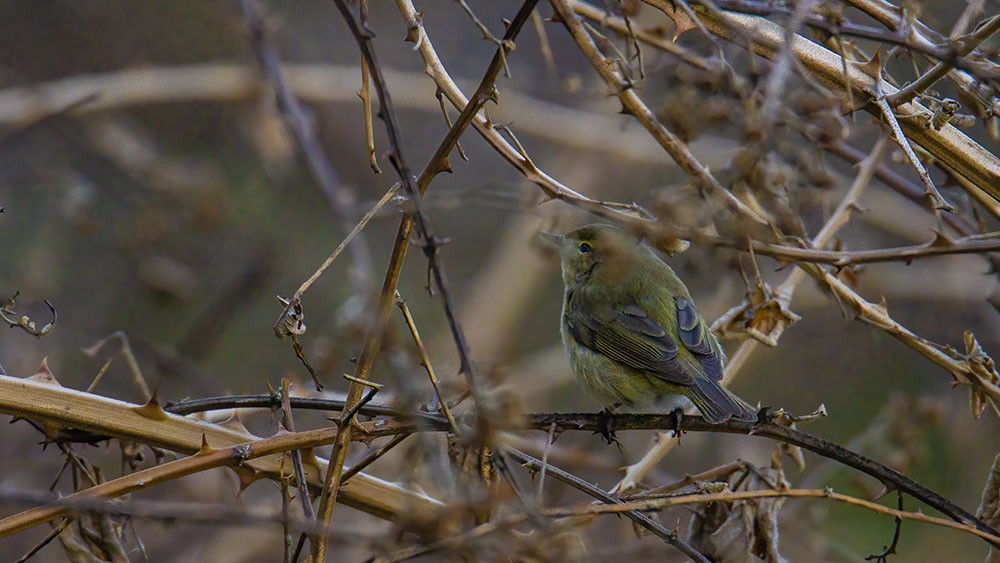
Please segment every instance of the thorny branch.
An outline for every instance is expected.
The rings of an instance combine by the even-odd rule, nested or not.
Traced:
[[[775,439],[804,448],[878,478],[889,489],[905,492],[963,524],[975,527],[984,533],[996,535],[994,530],[951,502],[902,474],[833,443],[797,430],[767,422],[749,423],[731,421],[721,424],[709,424],[699,417],[684,417],[679,421],[674,415],[618,415],[611,420],[611,428],[615,431],[672,427],[679,431],[699,431],[747,434]],[[283,451],[313,447],[331,439],[340,429],[328,428],[312,431],[284,434],[220,450],[204,449],[200,454],[127,476],[81,493],[89,497],[123,493],[168,479],[172,479],[214,466],[234,463],[241,464],[255,457]],[[520,426],[532,428],[547,432],[572,430],[595,431],[607,422],[597,414],[530,414]],[[447,430],[450,424],[443,417],[413,413],[424,420],[418,424],[391,422],[384,420],[361,424],[359,432],[368,437],[404,434],[430,429]],[[13,531],[57,517],[64,513],[60,508],[34,510],[0,522],[0,534]],[[236,404],[244,406],[270,406],[282,401],[272,393],[255,397],[227,397],[199,402],[201,407],[223,408]],[[326,401],[291,397],[289,404],[328,410],[347,404],[343,401]],[[174,409],[191,412],[190,408],[175,404]],[[359,412],[378,413],[362,407]]]
[[[686,432],[707,432],[745,434],[773,439],[801,447],[870,475],[878,480],[889,490],[898,490],[906,493],[964,524],[980,526],[981,530],[994,534],[989,526],[981,527],[974,516],[938,494],[897,471],[830,441],[789,427],[767,422],[753,423],[730,421],[720,424],[710,424],[698,416],[686,415],[678,421],[677,416],[669,415],[616,415],[610,420],[611,431],[670,429]],[[450,424],[444,417],[427,413],[406,413],[381,405],[371,405],[360,410],[361,414],[396,419],[391,422],[384,420],[361,424],[361,430],[369,437],[401,435],[426,430],[447,431]],[[529,428],[547,432],[554,427],[557,434],[566,431],[598,431],[602,422],[599,415],[572,413],[528,414],[523,421],[511,426]],[[166,410],[182,414],[229,408],[271,408],[276,404],[275,396],[266,395],[207,398],[180,402],[165,406]],[[345,401],[298,397],[290,397],[292,408],[331,410],[343,407]],[[420,422],[407,422],[408,418],[417,418]]]
[[[697,180],[703,188],[741,218],[757,224],[764,224],[768,222],[743,203],[721,185],[704,165],[698,161],[690,151],[688,146],[662,124],[636,93],[630,80],[622,74],[617,65],[600,51],[578,17],[565,0],[552,0],[552,5],[582,52],[621,102],[624,111],[634,116],[684,171]]]

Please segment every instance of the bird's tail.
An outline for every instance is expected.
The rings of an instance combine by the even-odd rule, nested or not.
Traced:
[[[755,421],[757,417],[755,409],[725,389],[716,381],[708,377],[698,377],[695,385],[688,388],[688,396],[695,404],[704,418],[709,422],[715,424],[723,422],[731,418],[743,421]]]

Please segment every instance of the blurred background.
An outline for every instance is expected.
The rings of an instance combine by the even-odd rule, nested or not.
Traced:
[[[360,101],[359,51],[332,1],[263,4],[271,42],[279,50],[288,77],[313,113],[321,143],[343,186],[339,213],[309,175],[275,105],[273,90],[259,74],[242,9],[237,1],[8,1],[0,5],[0,297],[19,291],[17,310],[42,321],[51,301],[60,315],[55,330],[40,340],[15,329],[0,333],[0,366],[19,378],[36,372],[44,357],[62,385],[84,390],[120,345],[113,341],[92,355],[82,351],[118,330],[127,335],[146,379],[162,400],[261,392],[289,376],[308,394],[311,380],[287,343],[275,339],[271,327],[282,310],[274,295],[291,295],[397,179],[385,157],[378,176],[369,168]],[[804,429],[853,448],[904,472],[973,511],[999,443],[1000,423],[991,411],[974,421],[966,388],[952,388],[950,375],[876,328],[857,322],[808,278],[791,303],[802,319],[786,331],[777,347],[758,350],[732,386],[746,400],[805,414],[825,403],[830,416]],[[598,410],[571,379],[558,334],[562,290],[557,259],[536,241],[539,230],[563,231],[592,220],[559,201],[541,202],[541,194],[470,130],[461,144],[468,161],[452,156],[453,173],[436,178],[424,202],[438,235],[451,239],[441,252],[474,359],[485,379],[530,411]],[[509,59],[510,77],[499,79],[500,104],[486,106],[494,123],[509,123],[536,164],[566,185],[596,199],[688,210],[672,197],[687,178],[635,121],[617,114],[618,104],[558,23],[545,23],[546,41],[527,25]],[[972,255],[866,266],[853,274],[858,292],[876,304],[884,297],[892,317],[924,338],[962,350],[962,331],[973,330],[988,353],[1000,351],[1000,318],[986,300],[996,284],[983,257]],[[308,329],[301,342],[331,392],[344,391],[362,342],[401,214],[396,203],[381,211],[354,244],[303,298]],[[738,95],[712,75],[646,48],[640,95],[711,170],[729,170],[732,156],[751,143]],[[378,2],[369,7],[376,49],[399,112],[406,158],[420,171],[448,129],[395,5]],[[782,551],[792,561],[858,561],[891,541],[893,520],[829,502],[791,499],[782,509]],[[136,520],[133,527],[151,561],[274,561],[281,556],[280,527],[221,527]],[[790,123],[767,140],[786,175],[790,204],[812,236],[855,177],[853,164],[820,152]],[[860,200],[864,211],[840,234],[846,248],[859,249],[922,243],[932,238],[933,216],[875,180]],[[445,66],[469,95],[495,52],[456,2],[421,2],[424,24]],[[690,288],[703,314],[711,321],[741,301],[746,291],[735,253],[697,244],[668,260]],[[607,489],[653,444],[653,432],[623,433],[621,451],[588,434],[568,432],[558,439],[549,458]],[[450,393],[464,386],[440,301],[427,293],[426,259],[416,250],[408,257],[400,287]],[[774,444],[763,438],[688,434],[649,477],[656,485],[739,458],[767,466]],[[28,489],[47,489],[63,462],[57,449],[41,450],[37,431],[23,422],[0,426],[0,484]],[[374,379],[387,387],[380,399],[428,403],[432,398],[402,318],[394,311]],[[237,498],[235,478],[219,469],[136,494],[143,499],[198,500],[280,508],[275,484],[258,482]],[[899,549],[901,561],[981,560],[986,545],[968,535],[906,522]],[[589,561],[618,552],[640,561],[677,557],[652,536],[637,541],[627,521],[605,516],[584,533]],[[824,487],[872,499],[882,487],[872,480],[808,454],[806,470],[788,469],[792,486]],[[391,525],[345,508],[337,520],[355,532],[340,560],[359,561],[378,551]],[[822,106],[809,123],[868,152],[879,132],[868,113],[832,117]],[[130,401],[142,399],[120,356],[93,392]],[[497,37],[520,2],[468,2]],[[371,466],[372,474],[401,483],[400,460],[426,454],[414,443]],[[50,530],[38,529],[0,540],[1,559],[13,561]],[[82,450],[110,478],[121,474],[118,446],[107,444]],[[958,14],[943,1],[923,3],[922,21],[946,31]],[[762,278],[777,286],[791,270],[759,257]],[[276,418],[267,412],[246,417],[251,430],[262,435],[275,431]],[[585,502],[580,493],[552,484],[552,505]],[[671,28],[670,21],[646,8],[633,16],[641,26]],[[946,185],[941,192],[965,213],[975,205],[961,189]],[[713,51],[702,38],[688,32],[678,42],[704,55]],[[804,102],[809,88],[793,82],[787,94],[789,107]],[[980,126],[967,133],[995,153],[1000,145]],[[67,556],[53,543],[32,559],[61,562]],[[320,426],[326,413],[302,413],[298,429]],[[57,91],[66,113],[37,109]],[[751,69],[750,59],[734,47],[729,53],[736,68]],[[913,182],[917,177],[896,157],[885,162]],[[377,155],[387,150],[383,129],[375,121]],[[542,432],[526,432],[523,440],[540,449]],[[663,523],[687,520],[687,511],[676,509]],[[434,482],[417,477],[420,486],[435,495]],[[2,516],[22,509],[0,501]]]

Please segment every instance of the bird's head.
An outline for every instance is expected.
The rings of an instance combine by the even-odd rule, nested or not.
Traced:
[[[608,282],[621,281],[636,271],[636,266],[642,255],[641,243],[618,228],[607,224],[591,224],[562,235],[543,233],[541,234],[556,246],[560,256],[564,283],[569,287],[596,277]]]

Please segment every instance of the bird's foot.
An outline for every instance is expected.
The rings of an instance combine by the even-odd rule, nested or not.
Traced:
[[[670,413],[674,420],[674,427],[673,429],[674,435],[678,440],[678,444],[682,433],[681,431],[681,427],[684,416],[684,410],[680,407],[676,408]]]
[[[752,425],[752,429],[756,429],[758,426],[769,423],[774,415],[774,413],[770,412],[770,407],[764,406],[757,411],[756,415],[756,419]]]
[[[615,433],[613,430],[613,414],[607,409],[602,409],[598,414],[598,429],[594,434],[600,434],[606,442],[607,444],[618,443]]]

